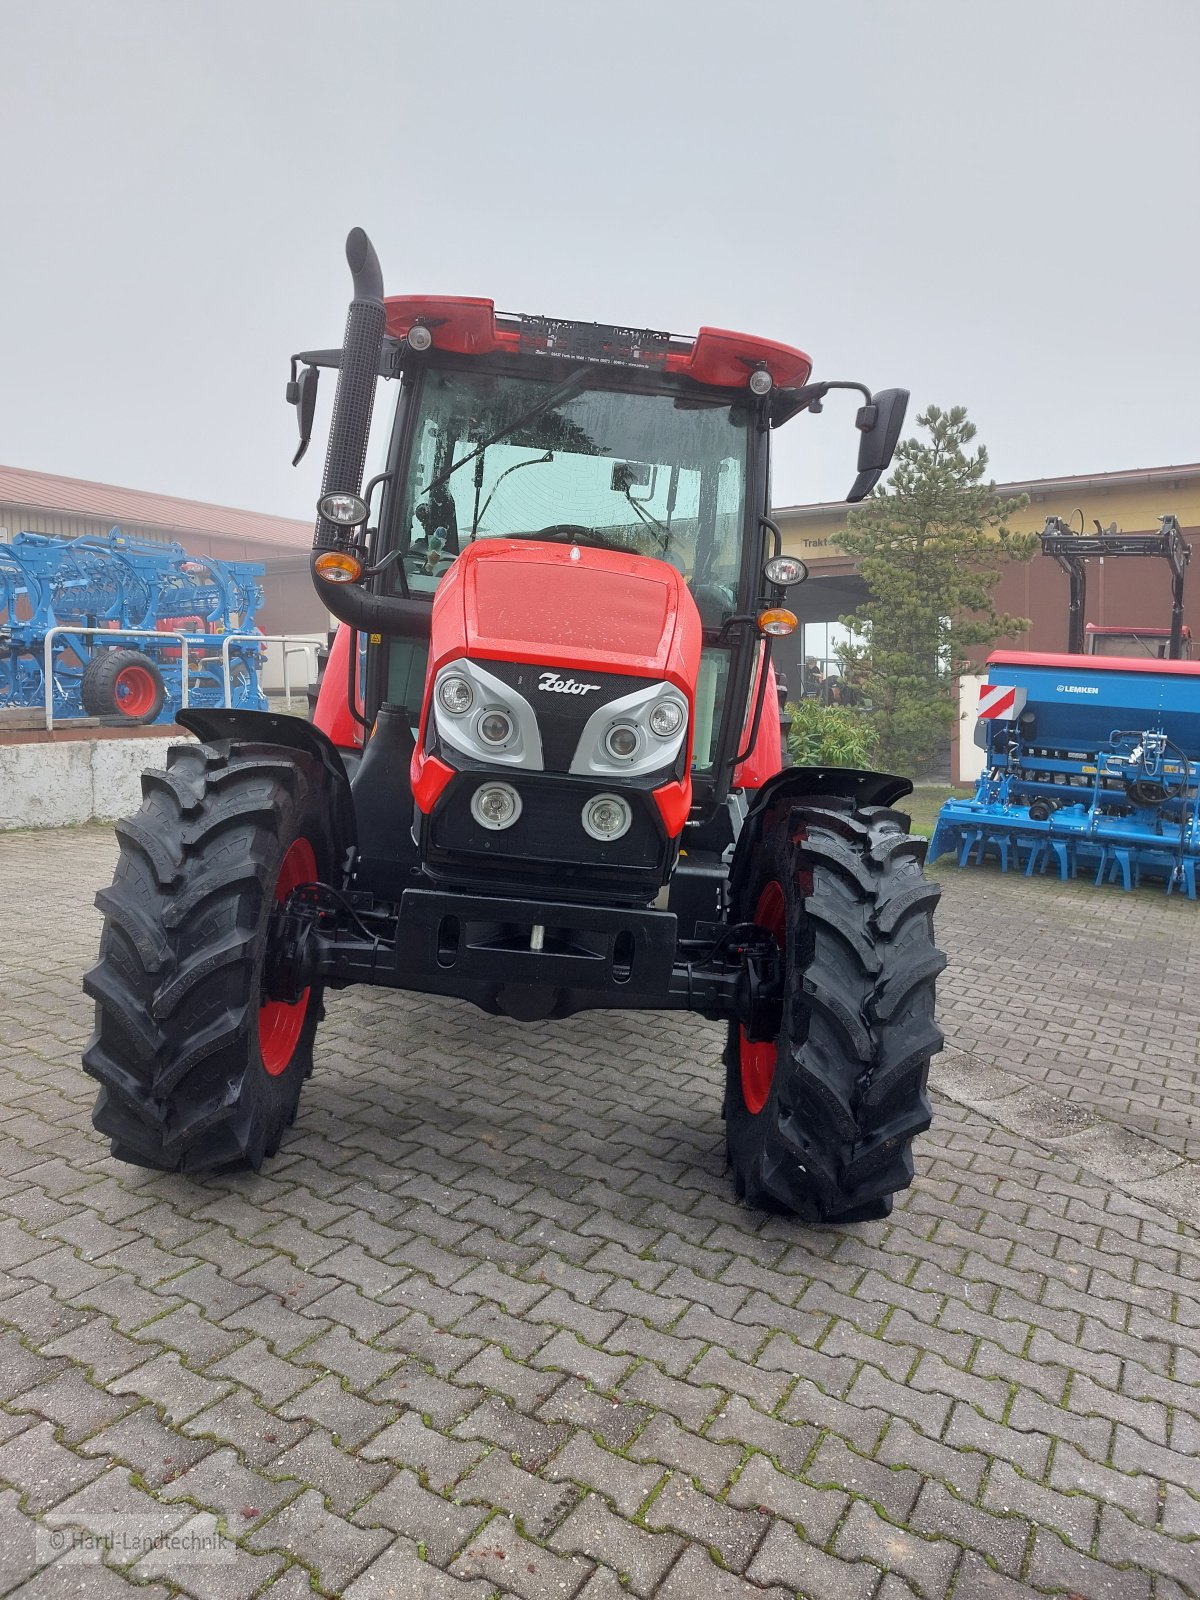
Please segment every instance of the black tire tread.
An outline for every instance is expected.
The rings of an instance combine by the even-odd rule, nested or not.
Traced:
[[[780,808],[766,821],[747,905],[740,914],[752,917],[758,885],[771,875],[789,879],[788,973],[775,1076],[767,1104],[753,1117],[742,1099],[738,1028],[731,1024],[726,1053],[730,1156],[738,1192],[749,1205],[817,1221],[849,1222],[887,1216],[895,1193],[912,1182],[912,1140],[929,1127],[931,1112],[926,1090],[930,1056],[943,1047],[934,1012],[935,984],[946,958],[933,945],[932,913],[940,890],[921,876],[926,841],[909,837],[907,815],[885,807],[856,808],[815,796]]]
[[[174,746],[164,770],[142,776],[143,803],[137,814],[116,824],[120,853],[114,883],[95,897],[105,919],[98,961],[84,978],[84,989],[96,1002],[96,1028],[84,1051],[83,1066],[101,1085],[92,1119],[117,1158],[161,1170],[191,1172],[261,1164],[294,1119],[300,1086],[311,1069],[313,1036],[321,1010],[320,990],[312,989],[300,1042],[287,1068],[274,1078],[264,1072],[258,1052],[257,1007],[271,893],[286,844],[301,832],[313,843],[321,875],[332,871],[336,858],[324,775],[317,761],[303,752],[226,744]]]

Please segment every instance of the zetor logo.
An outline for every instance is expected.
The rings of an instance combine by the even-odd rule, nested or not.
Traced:
[[[538,687],[541,692],[553,692],[562,694],[585,695],[589,692],[598,692],[602,686],[595,684],[581,683],[569,678],[563,679],[551,671],[541,673]]]
[[[1056,692],[1065,692],[1098,695],[1099,691],[1098,686],[1059,683],[1056,687]]]

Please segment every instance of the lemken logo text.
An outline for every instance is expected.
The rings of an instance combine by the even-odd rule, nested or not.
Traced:
[[[1099,694],[1098,686],[1060,683],[1056,685],[1056,692],[1065,692],[1095,695]]]

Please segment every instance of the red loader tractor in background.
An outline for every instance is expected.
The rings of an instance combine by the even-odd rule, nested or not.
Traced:
[[[379,261],[358,229],[346,244],[355,286],[343,348],[294,357],[289,391],[307,447],[321,367],[339,370],[311,569],[322,600],[341,621],[312,724],[263,712],[193,709],[178,718],[200,741],[170,750],[166,771],[145,774],[142,809],[120,825],[116,882],[97,897],[105,918],[99,961],[84,980],[98,1010],[83,1064],[101,1085],[93,1119],[121,1160],[184,1173],[263,1163],[294,1119],[327,989],[365,983],[456,997],[524,1021],[604,1007],[690,1010],[727,1024],[725,1118],[735,1189],[748,1205],[818,1220],[880,1218],[912,1177],[911,1140],[928,1126],[927,1065],[942,1043],[934,1015],[936,887],[922,878],[923,845],[893,805],[912,785],[882,773],[781,767],[771,637],[795,627],[786,589],[806,577],[768,516],[771,431],[840,387],[861,391],[859,474],[848,499],[862,499],[892,459],[908,395],[810,379],[810,358],[787,346],[705,327],[693,340],[637,329],[498,315],[489,300],[384,296]],[[380,440],[371,423],[381,378],[398,390]],[[379,469],[362,485],[369,447]]]

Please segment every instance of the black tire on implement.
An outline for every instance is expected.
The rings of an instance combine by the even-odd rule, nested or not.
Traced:
[[[150,657],[141,651],[119,647],[107,647],[97,651],[86,664],[80,683],[81,701],[85,714],[130,724],[143,725],[155,722],[165,705],[166,689],[160,668]]]
[[[120,856],[113,885],[95,897],[105,918],[98,962],[84,978],[84,989],[96,1002],[96,1027],[83,1055],[84,1068],[102,1084],[92,1117],[96,1129],[110,1137],[113,1156],[140,1166],[188,1173],[245,1166],[255,1169],[277,1151],[284,1130],[294,1119],[302,1082],[311,1070],[314,1032],[322,1012],[322,992],[314,986],[291,1010],[260,1009],[268,924],[276,895],[315,877],[331,882],[336,859],[326,781],[319,761],[305,753],[268,745],[223,744],[172,747],[166,770],[143,775],[143,805],[135,815],[117,824]]]
[[[783,1019],[774,1047],[774,1066],[743,1039],[737,1023],[731,1023],[725,1058],[727,1146],[738,1195],[750,1206],[816,1221],[862,1221],[889,1215],[893,1195],[913,1180],[911,1140],[929,1126],[931,1112],[926,1090],[930,1058],[944,1042],[934,1014],[935,981],[946,960],[933,944],[932,912],[941,891],[921,873],[927,843],[908,835],[909,818],[883,807],[854,808],[850,801],[818,797],[782,803],[767,819],[737,918],[775,926],[787,951]]]

